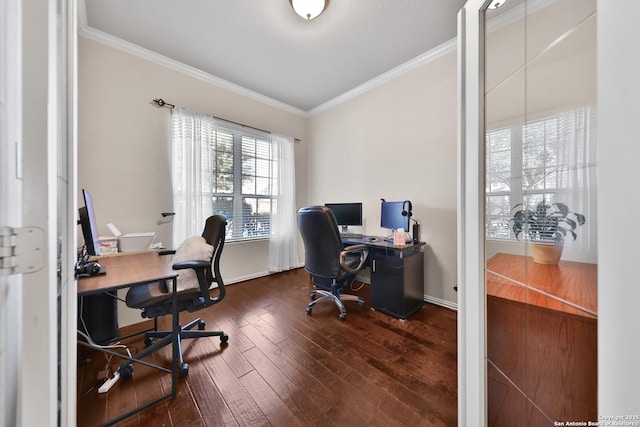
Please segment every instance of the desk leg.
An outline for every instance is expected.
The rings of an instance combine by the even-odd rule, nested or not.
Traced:
[[[172,328],[173,341],[172,346],[172,388],[171,397],[174,398],[177,396],[177,379],[179,366],[178,365],[180,357],[179,350],[180,352],[180,328],[177,298],[177,277],[173,277],[172,318],[173,323]]]

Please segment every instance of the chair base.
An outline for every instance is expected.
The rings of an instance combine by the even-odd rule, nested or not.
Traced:
[[[316,303],[327,300],[332,300],[340,310],[339,319],[344,321],[346,318],[346,309],[344,306],[343,301],[357,301],[360,307],[364,307],[364,299],[355,295],[335,294],[330,291],[317,289],[312,291],[310,295],[312,302],[307,305],[306,311],[307,315],[312,313],[312,308]],[[316,299],[317,296],[320,296],[320,298]]]
[[[177,341],[179,358],[178,369],[179,367],[178,376],[181,378],[188,375],[189,365],[184,362],[181,343],[183,339],[189,339],[215,336],[219,336],[222,344],[227,343],[229,337],[224,331],[216,331],[204,330],[205,323],[202,319],[198,318],[180,328]],[[157,331],[157,319],[154,319],[154,327],[152,330],[145,332],[145,337],[144,341],[146,348],[140,352],[134,358],[141,359],[160,348],[171,343],[172,331]],[[120,367],[120,376],[124,379],[131,377],[133,370],[133,365],[129,362],[123,362]],[[191,330],[197,325],[198,331]],[[161,339],[157,342],[154,344],[155,339]]]

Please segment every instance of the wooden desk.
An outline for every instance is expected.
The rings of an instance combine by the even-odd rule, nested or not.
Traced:
[[[171,281],[173,285],[173,311],[172,334],[158,341],[137,355],[131,358],[107,349],[100,350],[131,362],[140,363],[171,373],[172,377],[172,383],[171,392],[138,407],[107,422],[104,426],[114,424],[126,418],[168,398],[176,398],[176,385],[178,369],[179,351],[178,337],[180,332],[179,318],[177,312],[177,301],[176,294],[178,273],[155,252],[146,252],[126,255],[101,258],[98,262],[107,270],[106,274],[79,278],[77,284],[77,292],[79,296],[83,296],[152,283],[161,280]],[[172,343],[172,366],[171,370],[140,360],[145,356],[169,343]],[[93,348],[88,344],[79,340],[78,344]]]
[[[500,253],[488,260],[486,268],[488,388],[488,415],[493,425],[513,425],[525,420],[545,419],[545,423],[527,425],[553,425],[547,420],[597,421],[597,265],[576,262],[562,261],[556,266],[537,264],[529,257]]]
[[[126,253],[116,256],[106,256],[97,260],[101,265],[107,269],[107,274],[97,275],[90,277],[82,277],[78,279],[77,292],[79,296],[83,296],[93,294],[155,282],[161,280],[171,280],[178,276],[177,272],[158,255],[157,252],[141,252],[127,255]]]
[[[366,244],[369,248],[369,256],[368,263],[371,273],[370,279],[371,289],[371,308],[397,318],[405,320],[424,306],[424,256],[423,249],[425,242],[415,244],[409,243],[404,246],[394,246],[394,244],[378,237],[373,240],[367,236],[360,238],[343,238],[343,243],[348,245],[359,244]]]

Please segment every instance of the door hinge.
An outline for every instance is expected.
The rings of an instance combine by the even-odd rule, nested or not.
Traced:
[[[24,227],[20,228],[4,227],[0,227],[0,276],[6,276],[14,274],[29,273],[39,271],[44,265],[44,231],[37,227]]]

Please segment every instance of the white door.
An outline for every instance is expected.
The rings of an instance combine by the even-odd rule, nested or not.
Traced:
[[[19,0],[2,0],[0,7],[0,153],[0,227],[20,228],[33,225],[41,231],[39,265],[29,273],[0,275],[0,426],[46,426],[75,425],[75,338],[73,334],[75,314],[75,285],[73,273],[74,250],[68,247],[75,239],[74,193],[75,169],[75,115],[73,111],[75,88],[75,1],[24,2]]]
[[[640,199],[637,194],[640,171],[637,165],[640,154],[640,146],[637,142],[637,119],[640,115],[640,83],[637,77],[640,73],[640,50],[636,49],[640,32],[637,22],[640,15],[640,3],[635,0],[613,2],[597,0],[597,66],[598,150],[597,182],[598,288],[598,416],[603,420],[637,420],[640,409],[637,386],[640,382],[640,342],[637,329],[638,305],[640,298],[637,266],[638,256],[637,243],[640,238],[640,229],[634,225],[625,228],[627,214],[634,218],[640,210]],[[478,164],[484,157],[477,147],[484,136],[482,125],[484,101],[482,97],[484,45],[481,14],[491,0],[469,0],[460,15],[461,59],[461,132],[460,139],[461,163],[459,245],[459,281],[467,287],[458,305],[459,321],[459,424],[471,424],[476,420],[486,420],[486,376],[482,362],[485,356],[484,343],[485,307],[481,292],[483,273],[477,261],[484,258],[482,239],[482,202],[484,189],[473,185],[482,181],[483,175]],[[572,2],[577,6],[588,2]]]
[[[0,5],[0,38],[1,42],[0,47],[0,156],[0,226],[21,227],[21,183],[17,175],[17,143],[20,139],[19,116],[20,118],[19,87],[16,83],[19,79],[19,52],[15,46],[19,28],[15,19],[8,19],[16,14],[18,5],[16,1],[3,1]],[[4,276],[0,274],[0,426],[16,425],[16,412],[18,380],[20,329],[20,309],[22,279],[21,275]]]

